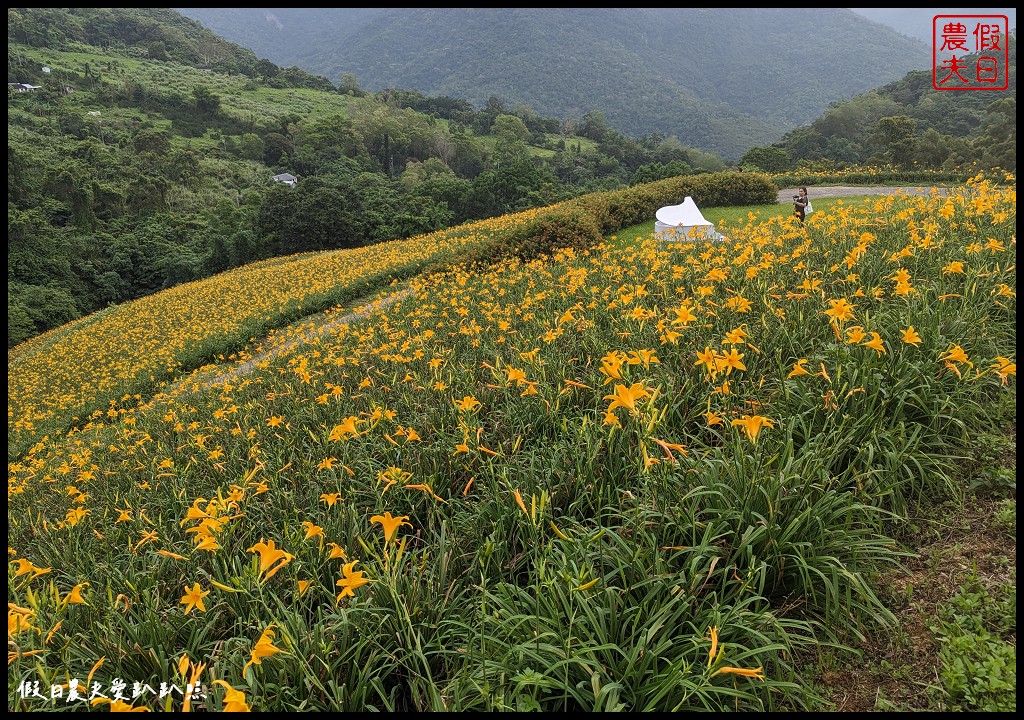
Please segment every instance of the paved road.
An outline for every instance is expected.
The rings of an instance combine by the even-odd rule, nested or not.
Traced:
[[[827,197],[842,197],[862,195],[890,195],[899,192],[906,194],[929,196],[934,186],[920,185],[917,186],[808,186],[808,195],[812,201],[816,198]],[[780,189],[777,198],[779,203],[791,202],[793,195],[797,194],[798,187]],[[943,187],[935,187],[941,196],[947,194],[949,188]]]

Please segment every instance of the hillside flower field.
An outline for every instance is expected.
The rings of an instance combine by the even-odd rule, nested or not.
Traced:
[[[985,424],[991,404],[1015,388],[1015,179],[997,185],[980,177],[942,196],[895,196],[836,204],[799,222],[789,216],[728,228],[726,242],[607,239],[592,247],[414,273],[439,254],[501,239],[501,218],[439,246],[435,238],[273,261],[141,299],[131,311],[86,318],[90,333],[55,332],[30,341],[31,373],[9,358],[9,708],[23,710],[81,708],[173,710],[639,711],[811,709],[821,699],[795,659],[814,648],[843,648],[896,622],[877,594],[876,574],[904,561],[892,530],[917,501],[959,495],[955,458]],[[389,273],[412,290],[385,307],[307,338],[309,321],[277,330],[272,343],[289,348],[210,388],[192,376],[122,396],[125,379],[178,368],[190,345],[255,327],[281,308],[345,288],[384,287]],[[108,408],[72,417],[109,396]],[[240,351],[225,366],[253,358]]]

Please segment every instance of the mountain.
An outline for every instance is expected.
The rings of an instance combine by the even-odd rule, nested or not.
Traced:
[[[872,24],[847,9],[813,8],[796,13],[788,9],[617,8],[599,9],[477,8],[209,9],[178,8],[179,12],[282,66],[294,65],[337,82],[343,74],[353,73],[366,91],[397,88],[462,98],[482,106],[492,96],[510,103],[524,103],[541,115],[573,119],[599,110],[610,127],[631,136],[660,133],[734,161],[748,148],[773,142],[791,129],[814,119],[831,104],[929,66],[930,47],[887,27]]]
[[[1010,30],[1016,28],[1016,8],[850,8],[850,10],[877,23],[885,25],[904,35],[921,40],[929,44],[932,44],[933,18],[937,15],[959,14],[970,15],[1007,15]]]

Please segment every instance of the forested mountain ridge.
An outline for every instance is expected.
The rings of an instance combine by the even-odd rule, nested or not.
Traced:
[[[577,117],[593,109],[603,113],[610,127],[633,137],[657,131],[687,139],[687,143],[735,161],[746,149],[778,140],[785,132],[818,116],[829,104],[902,77],[909,70],[929,67],[929,46],[844,9],[753,9],[647,8],[640,9],[504,8],[491,10],[462,8],[393,8],[375,12],[366,9],[294,10],[181,8],[182,12],[232,40],[265,49],[271,61],[295,64],[337,82],[342,75],[352,74],[364,89],[409,88],[430,95],[448,95],[483,104],[492,95],[510,103],[522,102],[544,116]]]
[[[744,155],[743,162],[768,171],[783,171],[801,164],[828,163],[835,165],[858,164],[886,164],[903,168],[918,166],[933,168],[975,165],[982,169],[1000,168],[1016,172],[1016,31],[1012,29],[1007,38],[1008,61],[1007,89],[998,91],[956,92],[934,90],[932,71],[912,71],[902,78],[844,101],[834,103],[812,122],[787,133],[783,139],[767,148],[753,148]],[[966,61],[973,62],[968,54]]]

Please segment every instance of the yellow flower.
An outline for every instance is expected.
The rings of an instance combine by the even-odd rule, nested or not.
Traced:
[[[320,496],[320,500],[326,503],[329,507],[333,507],[340,499],[340,493],[325,493]]]
[[[912,325],[902,332],[902,341],[907,344],[913,344],[915,347],[922,342],[921,338]]]
[[[709,427],[720,424],[724,425],[724,418],[713,411],[709,410],[708,412],[704,413]]]
[[[954,274],[952,273],[963,274],[964,272],[964,263],[960,261],[953,261],[948,264],[942,268],[942,272],[948,274]]]
[[[331,470],[338,459],[332,457],[325,458],[318,464],[317,469],[322,469]]]
[[[507,372],[508,378],[506,384],[510,384],[515,381],[519,387],[527,380],[525,372],[521,369],[513,368],[508,368]]]
[[[35,567],[29,560],[21,558],[15,561],[18,565],[18,569],[16,570],[15,577],[32,572]]]
[[[949,349],[946,355],[940,357],[939,359],[948,363],[953,362],[961,362],[973,368],[973,364],[969,359],[962,347],[958,344],[954,344]]]
[[[747,370],[746,366],[741,361],[745,354],[737,352],[736,348],[731,348],[728,354],[717,355],[715,359],[716,363],[716,367],[720,370],[725,369],[728,376],[733,369],[742,370]]]
[[[410,516],[405,516],[393,517],[389,511],[382,515],[376,515],[371,517],[371,523],[377,523],[381,524],[385,535],[385,543],[390,542],[395,536],[398,530],[402,525],[412,527],[411,523],[407,522]]]
[[[65,596],[61,603],[62,606],[68,604],[86,604],[80,593],[84,587],[89,586],[89,582],[85,582],[77,585]]]
[[[165,550],[157,550],[156,554],[178,560],[187,560],[188,558],[182,555]]]
[[[876,351],[879,355],[887,353],[886,352],[883,341],[878,333],[872,331],[871,334],[872,338],[870,341],[863,343],[863,345]]]
[[[787,376],[787,380],[794,377],[811,374],[805,369],[804,365],[808,362],[806,358],[800,358],[794,365],[791,371]]]
[[[841,322],[854,318],[853,311],[854,306],[849,303],[844,297],[839,299],[829,299],[830,308],[823,312],[831,318],[833,322]]]
[[[679,308],[672,308],[670,311],[675,313],[677,317],[671,322],[675,325],[686,325],[691,322],[696,321],[697,317],[692,313],[691,308],[687,305],[683,305]]]
[[[137,707],[118,699],[110,700],[103,698],[96,698],[96,700],[107,700],[110,704],[110,712],[152,712],[149,708],[142,706]]]
[[[273,645],[273,639],[275,635],[273,629],[274,625],[269,625],[263,632],[260,638],[254,646],[251,652],[251,659],[243,668],[243,677],[248,667],[254,664],[260,665],[263,659],[285,651]]]
[[[641,399],[651,397],[645,386],[641,383],[635,383],[629,389],[625,385],[617,384],[613,394],[604,396],[604,399],[611,400],[608,410],[610,412],[614,410],[618,407],[624,407],[632,413],[637,413],[636,402]]]
[[[332,542],[327,544],[331,551],[328,559],[346,559],[346,553],[344,549],[337,544]]]
[[[350,436],[358,436],[359,432],[356,425],[363,421],[354,416],[349,416],[340,424],[334,427],[328,437],[329,441],[338,441],[346,438]]]
[[[354,590],[372,581],[364,576],[363,571],[354,571],[353,568],[359,561],[352,561],[343,565],[342,572],[344,577],[336,582],[336,585],[342,588],[342,590],[337,597],[336,605],[343,597],[350,596],[354,596]]]
[[[260,566],[259,571],[262,576],[261,581],[265,581],[275,574],[295,557],[282,549],[276,548],[273,539],[266,543],[261,539],[261,541],[248,549],[247,552],[258,552],[260,555]]]
[[[742,327],[737,328],[726,333],[724,344],[742,344],[747,336],[745,332]]]
[[[211,535],[197,535],[196,539],[197,543],[196,550],[203,550],[213,552],[221,548],[214,537]]]
[[[513,492],[514,498],[517,504],[520,508],[524,514],[529,515],[529,512],[527,510],[521,494],[517,488]]]
[[[1011,359],[997,355],[996,361],[992,363],[992,367],[1003,385],[1007,385],[1007,376],[1016,376],[1016,365]]]
[[[704,352],[698,352],[697,355],[698,361],[693,365],[697,366],[703,364],[709,373],[716,374],[718,371],[715,352],[706,346]]]
[[[311,583],[310,581],[306,580],[297,580],[298,593],[301,597],[306,591]]]
[[[846,330],[848,336],[846,342],[848,344],[856,344],[861,342],[867,335],[862,326],[856,325],[857,326],[852,326]]]
[[[712,675],[713,676],[721,674],[731,674],[758,679],[763,681],[765,679],[762,666],[755,669],[742,668],[727,666],[723,666],[715,671]]]
[[[718,646],[718,627],[711,627],[709,631],[711,639],[711,647],[709,652],[708,667],[710,668],[715,658]]]
[[[197,581],[192,588],[185,586],[186,591],[179,604],[187,605],[183,613],[187,616],[193,608],[198,608],[198,610],[205,612],[206,610],[203,599],[204,597],[209,595],[211,591],[202,591]]]
[[[733,420],[731,424],[733,427],[738,426],[742,426],[751,442],[756,442],[757,437],[763,427],[775,428],[775,425],[771,419],[758,415],[745,415],[740,419]]]
[[[310,521],[303,521],[301,524],[306,530],[304,538],[307,540],[316,537],[324,538],[323,528],[314,524]]]
[[[224,680],[217,679],[212,682],[216,685],[222,685],[225,689],[225,693],[223,703],[223,712],[250,712],[250,708],[246,703],[244,692],[235,689]]]
[[[466,395],[462,400],[455,401],[456,408],[461,412],[471,412],[481,406],[481,404],[475,397]]]

